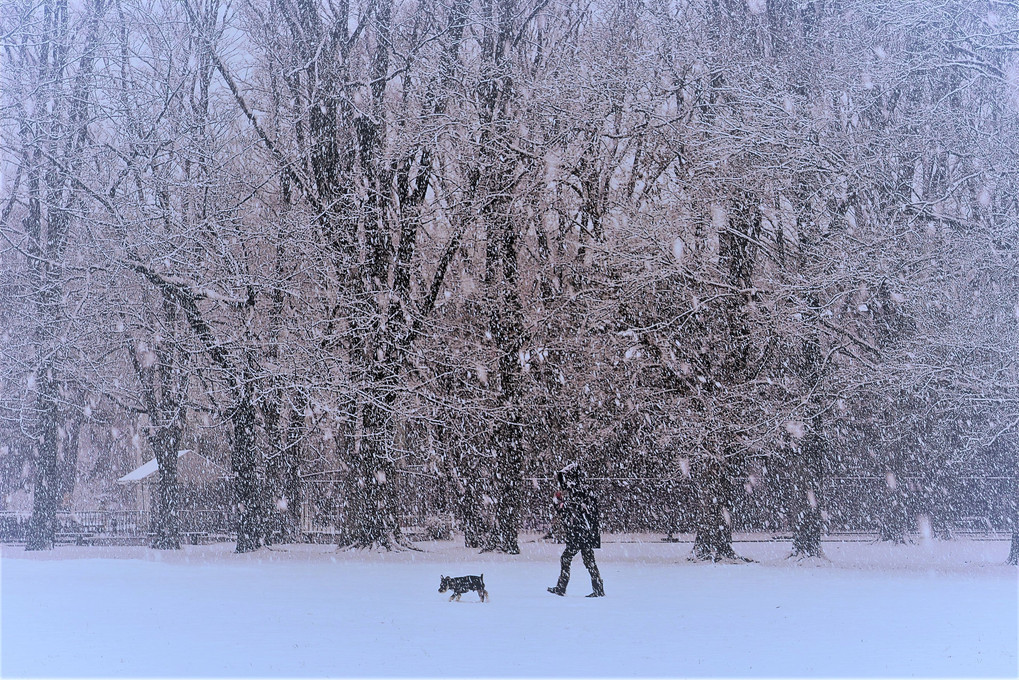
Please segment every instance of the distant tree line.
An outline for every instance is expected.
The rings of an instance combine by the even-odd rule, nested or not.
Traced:
[[[412,468],[436,476],[469,546],[516,554],[526,479],[577,460],[591,476],[680,479],[696,500],[696,559],[733,559],[734,480],[772,479],[782,487],[796,554],[817,556],[828,513],[827,480],[854,473],[882,477],[883,537],[895,541],[917,524],[908,495],[922,493],[935,529],[955,478],[968,473],[1009,477],[1017,530],[1017,325],[1019,321],[1019,9],[1014,3],[980,0],[86,0],[8,0],[0,10],[3,67],[0,71],[0,421],[3,492],[30,485],[34,501],[28,548],[53,546],[56,510],[78,476],[105,474],[113,447],[129,445],[158,459],[161,481],[156,548],[178,548],[176,452],[190,442],[213,438],[228,447],[238,514],[238,552],[297,537],[303,474],[341,469],[352,546],[393,548],[409,544],[397,516],[399,475]]]

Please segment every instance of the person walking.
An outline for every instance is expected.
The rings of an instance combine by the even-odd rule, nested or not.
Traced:
[[[605,595],[602,579],[595,561],[594,549],[600,548],[599,511],[597,497],[586,485],[582,484],[579,469],[575,464],[571,464],[556,473],[559,488],[555,496],[554,507],[561,521],[562,531],[566,546],[561,558],[561,571],[557,585],[547,589],[550,593],[561,596],[565,595],[570,576],[571,562],[578,552],[581,554],[583,563],[590,573],[593,590],[587,597],[601,597]]]

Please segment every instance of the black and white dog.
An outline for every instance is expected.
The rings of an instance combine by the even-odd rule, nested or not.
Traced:
[[[485,587],[482,573],[480,576],[472,575],[456,577],[444,576],[440,576],[440,586],[438,592],[443,593],[450,589],[454,592],[450,597],[450,601],[456,600],[460,600],[461,595],[469,591],[474,591],[478,593],[481,602],[485,602],[489,599],[487,591]]]

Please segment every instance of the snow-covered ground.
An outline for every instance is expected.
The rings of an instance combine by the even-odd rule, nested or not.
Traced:
[[[657,537],[608,536],[597,556],[606,583],[606,598],[587,599],[591,585],[578,555],[567,597],[559,599],[544,590],[556,580],[560,546],[527,536],[519,556],[476,553],[455,542],[421,543],[424,552],[337,552],[332,545],[304,545],[237,555],[232,544],[190,547],[176,553],[143,549],[62,547],[48,553],[25,553],[21,547],[3,546],[0,564],[0,673],[3,677],[302,676],[543,676],[547,677],[836,676],[1018,676],[1017,569],[1005,565],[1007,541],[953,540],[898,547],[864,542],[824,543],[831,564],[799,564],[786,560],[787,542],[737,541],[736,551],[759,562],[737,566],[687,563],[691,543],[662,543]],[[482,605],[471,592],[455,603],[437,592],[440,575],[482,573],[492,600]]]

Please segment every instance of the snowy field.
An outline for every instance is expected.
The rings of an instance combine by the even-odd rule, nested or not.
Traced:
[[[424,552],[337,552],[332,545],[300,545],[237,556],[231,544],[189,547],[175,553],[134,547],[102,548],[62,547],[47,553],[25,553],[22,547],[3,546],[0,564],[0,673],[4,677],[411,676],[674,677],[1017,676],[1017,569],[1005,565],[1009,542],[964,539],[897,547],[865,542],[825,543],[829,564],[799,564],[785,559],[789,542],[736,541],[736,551],[759,562],[740,565],[705,565],[686,562],[691,543],[663,544],[657,537],[608,536],[598,556],[608,597],[589,600],[590,582],[578,555],[567,597],[561,599],[544,591],[556,581],[560,546],[527,536],[519,556],[475,553],[456,542],[421,543]],[[440,574],[484,573],[492,601],[482,604],[472,592],[456,603],[437,591]]]

